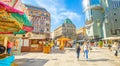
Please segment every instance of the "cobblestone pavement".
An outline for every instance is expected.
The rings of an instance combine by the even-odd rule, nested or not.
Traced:
[[[120,53],[118,58],[114,57],[113,52],[110,51],[106,48],[101,48],[103,49],[97,48],[92,48],[94,49],[90,52],[89,53],[89,59],[87,62],[85,59],[82,52],[80,55],[80,59],[79,62],[76,58],[76,56],[75,49],[73,48],[65,48],[65,50],[63,51],[61,51],[57,48],[56,48],[49,54],[40,53],[36,52],[38,53],[34,52],[34,53],[29,52],[29,53],[27,52],[23,53],[20,55],[16,55],[15,58],[16,59],[15,62],[20,66],[120,66]]]

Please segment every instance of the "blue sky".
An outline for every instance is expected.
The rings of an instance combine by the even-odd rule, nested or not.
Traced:
[[[24,4],[25,3],[30,4],[36,6],[40,6],[46,8],[51,15],[51,31],[52,31],[57,27],[63,23],[66,18],[67,18],[71,19],[74,24],[75,24],[77,29],[84,26],[85,19],[85,15],[84,15],[82,6],[83,2],[82,1],[84,0],[22,0]]]

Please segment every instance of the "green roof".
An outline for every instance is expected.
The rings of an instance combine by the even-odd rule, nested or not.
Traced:
[[[72,22],[69,18],[68,18],[66,19],[65,19],[64,23],[74,24]]]

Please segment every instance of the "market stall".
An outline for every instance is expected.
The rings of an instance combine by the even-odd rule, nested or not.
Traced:
[[[23,43],[22,48],[22,52],[43,52],[43,48],[44,44],[46,41],[46,40],[45,36],[41,35],[42,36],[38,35],[39,36],[35,35],[37,36],[30,36],[27,40],[25,37],[23,41],[22,45]]]

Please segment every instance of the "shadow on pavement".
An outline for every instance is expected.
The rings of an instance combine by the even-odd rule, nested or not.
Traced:
[[[50,60],[46,59],[33,59],[23,58],[21,59],[16,59],[15,61],[18,65],[19,66],[45,66],[43,65],[49,61]]]
[[[75,48],[67,48],[64,50],[75,51]]]
[[[86,61],[91,62],[95,62],[104,61],[102,62],[107,61],[113,61],[115,60],[107,59],[91,59],[87,60],[79,60],[82,61]]]
[[[93,50],[90,52],[95,53],[99,53],[103,51],[93,51]]]
[[[19,56],[28,54],[28,52],[23,52],[20,54],[14,56]]]
[[[65,50],[61,50],[58,48],[54,48],[51,50],[51,54],[64,54],[65,52]]]

